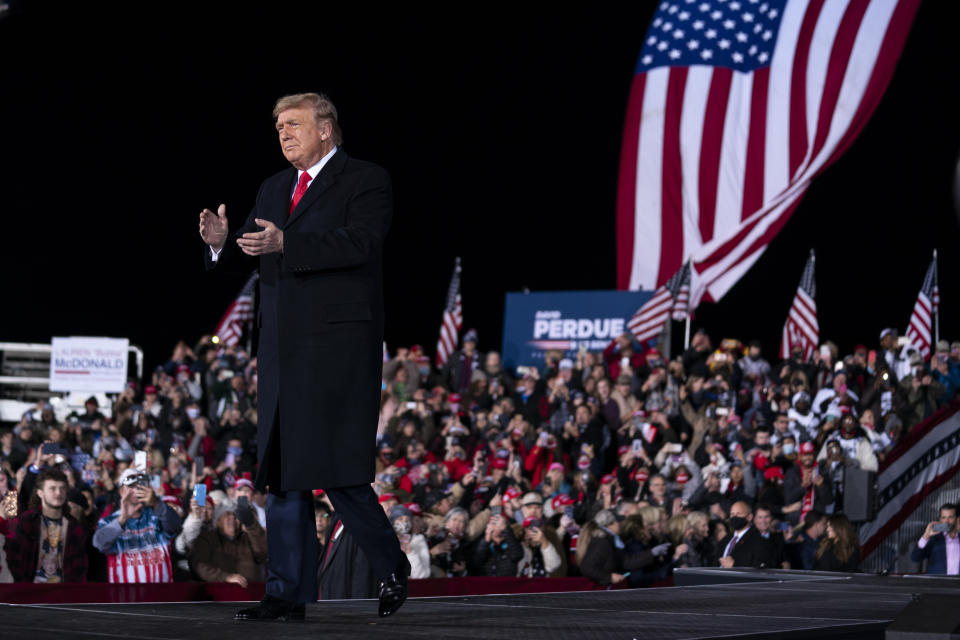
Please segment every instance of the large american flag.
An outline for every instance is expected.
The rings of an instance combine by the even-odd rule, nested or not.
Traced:
[[[937,281],[936,256],[929,266],[916,302],[910,318],[906,335],[917,350],[925,359],[929,357],[931,352],[931,346],[935,340],[933,328],[934,318],[938,310],[939,302],[939,293]]]
[[[221,344],[232,346],[238,344],[246,324],[251,323],[254,317],[254,290],[258,276],[255,272],[243,286],[237,297],[233,300],[213,333],[219,338]]]
[[[620,169],[617,223],[618,289],[657,289],[692,258],[691,309],[702,300],[719,300],[756,261],[789,218],[812,179],[834,161],[852,143],[881,99],[905,40],[920,0],[670,0],[660,3],[641,50],[627,108]]]
[[[670,317],[680,320],[685,319],[687,314],[687,297],[689,293],[690,279],[690,273],[689,264],[685,264],[669,281],[659,288],[645,304],[641,306],[628,322],[627,326],[639,343],[658,337]]]
[[[460,288],[460,279],[461,267],[460,258],[457,256],[453,275],[451,281],[443,314],[439,337],[437,345],[436,364],[438,368],[442,367],[456,348],[459,338],[459,332],[462,327],[462,312]]]
[[[781,358],[788,359],[794,346],[800,346],[803,350],[804,360],[808,361],[813,355],[819,340],[819,331],[815,298],[815,283],[814,279],[815,261],[815,253],[811,250],[786,321],[783,330],[780,351]]]

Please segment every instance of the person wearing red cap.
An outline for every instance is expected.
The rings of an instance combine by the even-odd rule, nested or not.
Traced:
[[[634,349],[634,342],[632,334],[625,332],[609,343],[602,353],[607,365],[607,370],[611,379],[615,380],[619,378],[622,372],[634,373],[644,365],[646,359]]]
[[[545,478],[545,471],[561,461],[562,457],[559,448],[559,443],[554,435],[542,430],[537,436],[536,440],[524,460],[524,468],[530,476],[531,485],[536,486],[549,481]]]
[[[799,502],[800,508],[785,515],[794,526],[804,519],[808,513],[812,511],[825,512],[828,506],[834,503],[832,484],[829,474],[822,474],[815,456],[816,448],[813,442],[808,441],[799,444],[799,452],[798,463],[789,468],[785,474],[783,486],[784,501],[786,505],[795,505]]]

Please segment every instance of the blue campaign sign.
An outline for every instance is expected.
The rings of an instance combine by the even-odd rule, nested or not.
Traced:
[[[571,291],[506,294],[502,351],[503,364],[510,369],[519,366],[541,366],[544,361],[544,353],[551,349],[562,349],[568,357],[575,358],[578,349],[584,344],[589,351],[602,351],[611,340],[625,331],[628,320],[654,293],[649,291],[631,291],[600,290],[596,291]]]

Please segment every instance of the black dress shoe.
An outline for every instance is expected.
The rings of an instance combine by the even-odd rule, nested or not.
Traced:
[[[411,569],[408,559],[404,556],[400,565],[385,581],[381,581],[379,587],[379,617],[389,616],[399,609],[406,599],[408,594],[408,578]]]
[[[305,619],[305,605],[301,603],[295,603],[283,600],[268,595],[256,605],[238,610],[235,614],[235,620],[256,620],[260,621],[277,620],[281,621]]]

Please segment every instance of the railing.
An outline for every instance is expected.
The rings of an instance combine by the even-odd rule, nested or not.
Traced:
[[[928,523],[938,519],[940,506],[945,503],[960,503],[960,474],[957,474],[938,490],[933,492],[921,502],[919,507],[908,517],[900,527],[880,544],[875,550],[862,560],[861,571],[867,573],[915,573],[924,569],[910,559],[910,554],[924,531]]]
[[[928,523],[938,519],[941,504],[960,503],[960,401],[954,401],[911,430],[881,465],[878,476],[878,514],[876,520],[861,525],[860,534],[865,554],[861,561],[861,569],[865,572],[913,573],[924,569],[910,559],[910,554]]]

